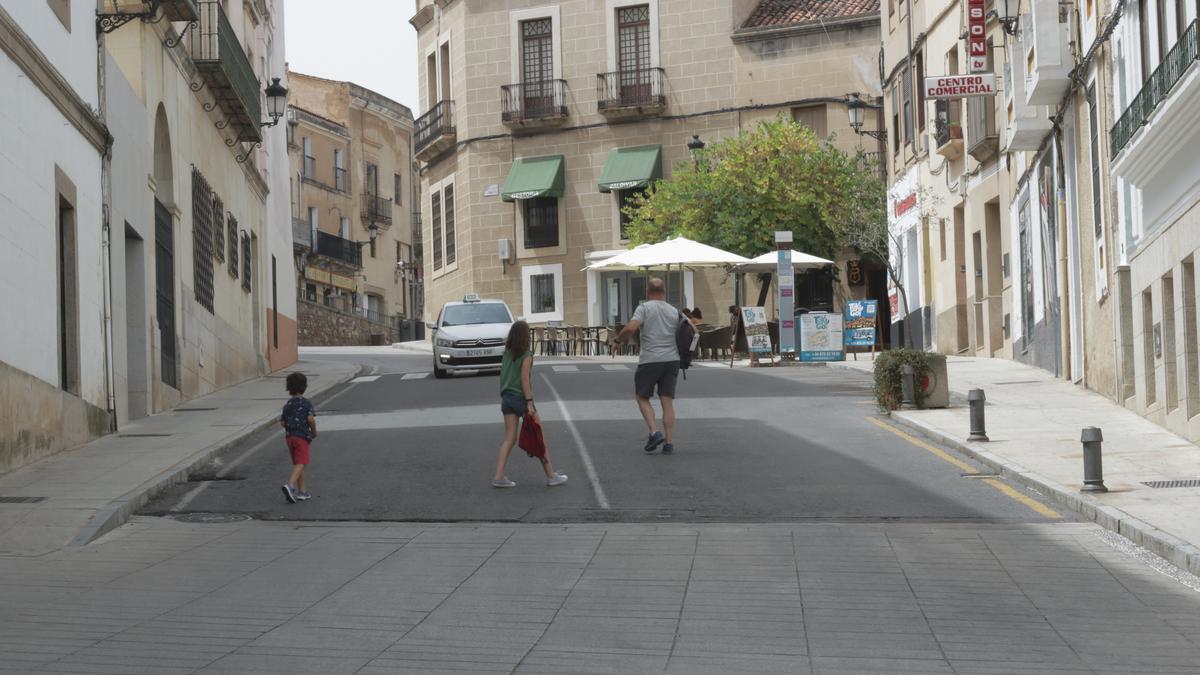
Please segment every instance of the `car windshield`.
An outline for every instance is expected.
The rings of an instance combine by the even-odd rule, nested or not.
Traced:
[[[441,326],[454,326],[499,323],[511,323],[512,319],[505,305],[498,303],[474,303],[446,307],[443,314]]]

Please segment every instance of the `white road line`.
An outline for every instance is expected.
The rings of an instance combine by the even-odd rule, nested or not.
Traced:
[[[415,373],[408,373],[404,374],[401,378],[403,380],[411,380],[424,379],[429,376],[429,372],[417,372]]]
[[[381,375],[371,375],[367,376],[363,376],[355,378],[349,381],[351,384],[362,383],[366,383],[373,382],[380,379]]]
[[[616,371],[629,372],[629,366],[624,364],[604,364],[602,367],[603,370],[608,371]]]
[[[248,450],[244,452],[236,458],[225,465],[215,474],[220,478],[227,476],[230,472],[244,461],[267,445],[268,443],[275,442],[282,444],[278,430],[277,430]]]
[[[554,372],[558,373],[575,372],[579,372],[578,366],[572,365],[554,365],[553,368]]]
[[[170,512],[180,512],[188,506],[209,484],[207,481],[199,484],[185,495],[178,503],[171,507]]]
[[[546,375],[542,373],[542,378],[545,382],[559,407],[563,420],[567,425],[576,442],[586,472],[593,489],[599,507],[604,510],[610,510],[610,506],[600,482],[589,453],[581,435],[575,425],[565,404],[559,396],[557,391]]]

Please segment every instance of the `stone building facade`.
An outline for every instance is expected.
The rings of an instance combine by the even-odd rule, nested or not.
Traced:
[[[264,89],[270,76],[285,78],[282,1],[165,0],[161,3],[5,2],[0,4],[0,40],[5,91],[31,104],[3,110],[22,117],[2,126],[0,236],[7,240],[1,274],[12,315],[23,319],[0,328],[0,389],[11,404],[0,426],[0,472],[53,452],[80,444],[138,418],[296,361],[295,300],[278,286],[292,278],[290,224],[286,218],[286,148],[282,126],[267,127]]]
[[[413,229],[412,115],[407,107],[354,84],[292,73],[288,133],[291,167],[290,179],[294,246],[301,275],[297,280],[300,299],[363,317],[366,321],[395,329],[400,321],[421,316],[419,231]],[[300,329],[303,339],[331,340],[328,330]],[[335,344],[353,344],[363,332],[334,339]]]
[[[417,0],[411,22],[418,32],[422,114],[414,124],[414,149],[420,172],[420,204],[425,256],[426,320],[433,320],[442,304],[471,293],[502,299],[532,323],[558,321],[575,325],[612,325],[627,320],[643,295],[644,279],[637,274],[585,272],[584,267],[626,249],[620,205],[630,194],[690,159],[687,145],[694,135],[707,143],[731,136],[781,114],[794,116],[846,149],[878,150],[875,140],[851,132],[846,107],[850,92],[871,100],[879,96],[877,2],[838,2],[817,13],[795,12],[795,3],[746,0],[626,0],[541,2],[532,0],[475,3],[462,0]],[[723,274],[682,272],[668,279],[672,300],[718,316],[735,300],[733,286]]]

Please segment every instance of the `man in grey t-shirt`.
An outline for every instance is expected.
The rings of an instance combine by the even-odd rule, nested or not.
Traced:
[[[671,454],[674,449],[672,436],[676,417],[673,402],[680,366],[680,357],[676,343],[676,331],[683,318],[680,311],[665,301],[665,285],[662,279],[652,277],[647,288],[647,301],[638,307],[633,317],[614,340],[614,355],[640,328],[640,357],[635,379],[636,401],[650,433],[643,450],[652,454],[661,444],[663,454]],[[656,389],[662,406],[664,434],[659,431],[651,401]]]

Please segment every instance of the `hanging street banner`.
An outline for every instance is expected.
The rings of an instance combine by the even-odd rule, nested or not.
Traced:
[[[801,342],[800,351],[800,361],[806,362],[845,361],[843,342],[843,323],[841,314],[820,312],[814,312],[800,315]]]
[[[749,351],[753,353],[771,354],[772,349],[765,307],[743,307],[741,316],[747,340]]]
[[[844,342],[845,346],[873,346],[876,341],[876,332],[878,312],[877,300],[847,300],[845,309]]]
[[[968,47],[969,73],[977,73],[986,72],[988,59],[986,35],[985,0],[967,0],[968,26]]]
[[[987,96],[996,94],[994,73],[981,73],[983,74],[926,77],[924,83],[925,99],[956,99],[971,96]]]

